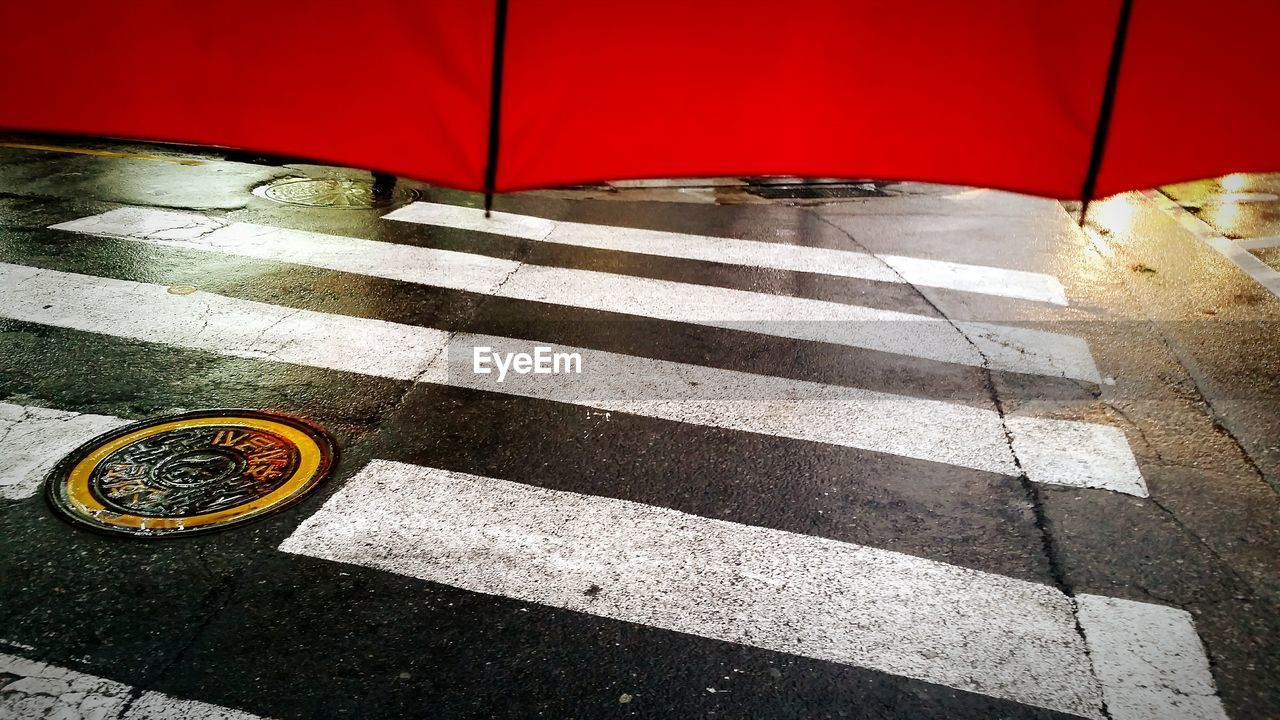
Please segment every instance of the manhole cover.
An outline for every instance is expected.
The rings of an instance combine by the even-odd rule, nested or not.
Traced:
[[[419,194],[416,190],[397,186],[388,187],[376,186],[373,181],[333,178],[286,178],[261,185],[254,189],[255,194],[280,203],[314,207],[357,209],[396,206],[418,199]]]
[[[157,418],[125,426],[90,441],[63,459],[46,480],[46,494],[52,506],[76,523],[109,532],[152,537],[194,533],[236,525],[282,509],[303,496],[329,473],[335,454],[333,443],[323,431],[298,419],[273,413],[241,410],[208,410]]]

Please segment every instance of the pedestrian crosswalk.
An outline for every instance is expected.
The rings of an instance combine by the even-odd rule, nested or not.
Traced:
[[[1024,449],[1021,468],[1034,482],[1104,488],[1145,496],[1146,487],[1119,430],[1109,426],[1047,418],[1019,417],[1003,418],[994,410],[805,381],[783,379],[577,348],[550,346],[553,352],[581,354],[585,371],[580,375],[499,377],[469,371],[470,348],[529,349],[529,341],[451,333],[441,330],[278,306],[202,292],[173,295],[163,286],[0,263],[0,315],[12,319],[232,355],[421,382],[468,387],[671,420],[839,445],[1011,475],[1020,473],[1016,459]]]
[[[377,456],[362,467],[345,468],[336,493],[311,512],[279,548],[289,554],[358,566],[479,593],[873,671],[1080,717],[1136,720],[1155,710],[1169,717],[1225,719],[1190,615],[1175,608],[1065,591],[1055,586],[860,544],[706,517],[624,499],[542,488],[536,477],[495,478]],[[705,346],[676,359],[567,343],[552,330],[532,330],[536,337],[508,337],[484,331],[323,311],[298,296],[265,303],[228,291],[175,291],[158,277],[147,283],[85,268],[48,268],[37,262],[0,262],[0,319],[279,365],[303,366],[532,402],[617,413],[652,421],[860,451],[1045,485],[1140,497],[1150,492],[1123,431],[1092,412],[1090,420],[1057,418],[1043,406],[1007,410],[993,401],[959,401],[722,367]],[[1085,339],[1033,328],[980,323],[817,299],[527,262],[455,249],[321,233],[148,208],[124,207],[51,225],[50,232],[110,238],[165,252],[204,253],[496,298],[548,311],[585,309],[688,328],[711,328],[868,351],[883,365],[920,360],[947,367],[1018,373],[1029,384],[1056,378],[1095,384],[1101,378]],[[383,219],[591,249],[954,290],[1053,305],[1069,304],[1059,281],[1048,275],[924,259],[549,220],[417,202]],[[24,399],[0,405],[0,498],[29,498],[56,457],[126,419],[44,406]],[[536,347],[581,357],[581,374],[483,374],[473,371],[476,347],[516,354]],[[1151,656],[1150,632],[1181,644],[1176,663]],[[1122,668],[1146,662],[1158,676],[1137,686]]]
[[[505,235],[536,241],[607,250],[880,281],[902,283],[1066,305],[1067,301],[1060,281],[1045,274],[894,255],[874,255],[850,251],[640,229],[550,220],[538,217],[498,212],[486,218],[481,209],[435,203],[416,202],[385,215],[391,220]]]
[[[140,208],[125,208],[52,226],[58,229],[130,239],[153,244],[288,262],[514,299],[599,310],[670,321],[683,322],[862,348],[943,362],[1098,382],[1100,378],[1086,345],[1077,338],[1023,328],[965,321],[955,322],[897,311],[810,299],[575,269],[522,264],[506,259],[242,223],[232,223],[196,215]],[[971,286],[998,291],[1012,281],[1007,277],[994,277]],[[746,257],[767,264],[769,258]]]

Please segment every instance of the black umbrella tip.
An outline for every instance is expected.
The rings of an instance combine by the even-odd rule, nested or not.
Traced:
[[[1078,219],[1078,224],[1081,229],[1085,227],[1087,219],[1087,215],[1092,199],[1087,197],[1083,202],[1080,211]]]
[[[483,205],[484,209],[484,215],[487,220],[490,217],[493,203],[493,194],[490,192],[485,192]]]

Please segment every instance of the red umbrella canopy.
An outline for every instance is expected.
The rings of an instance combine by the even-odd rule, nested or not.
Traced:
[[[1280,3],[1273,0],[1237,0],[1205,3],[1188,0],[1135,0],[1116,93],[1115,106],[1098,183],[1098,196],[1173,182],[1240,172],[1280,171],[1280,134],[1276,130],[1280,113],[1280,71],[1274,50],[1280,46]]]
[[[71,0],[67,3],[0,1],[0,127],[235,147],[376,169],[456,187],[480,189],[485,161],[495,5],[483,0],[364,0],[352,3],[158,0]]]
[[[782,4],[772,0],[650,0],[639,4],[579,0],[437,0],[294,4],[230,0],[201,4],[171,0],[0,4],[0,127],[229,146],[370,168],[464,189],[483,189],[490,163],[497,191],[623,178],[768,174],[922,180],[1005,188],[1074,199],[1084,194],[1124,0],[1080,0],[1070,5],[1003,0],[978,3],[821,0]],[[1280,137],[1273,128],[1280,100],[1267,50],[1280,44],[1280,4],[1262,0],[1209,4],[1178,0],[1133,0],[1124,53],[1117,67],[1112,120],[1098,168],[1097,195],[1234,171],[1280,170]],[[494,45],[501,17],[505,19],[505,43]],[[501,93],[494,93],[495,60],[500,63]]]
[[[511,189],[620,176],[789,174],[798,176],[914,179],[996,186],[1067,197],[1079,192],[1097,117],[1118,3],[1107,0],[1084,0],[1072,9],[1096,20],[1068,25],[1060,5],[1013,0],[982,2],[696,2],[596,3],[590,2],[516,3],[511,6],[499,189]]]

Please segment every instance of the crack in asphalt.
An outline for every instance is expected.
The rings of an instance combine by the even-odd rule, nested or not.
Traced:
[[[42,268],[32,268],[36,270],[26,277],[11,285],[5,289],[5,293],[11,293],[18,288],[30,282],[43,278],[47,271]]]
[[[439,351],[434,354],[423,367],[422,371],[410,381],[410,385],[397,401],[389,408],[384,417],[392,415],[404,406],[413,390],[432,369],[436,361],[442,354],[446,354],[454,338],[463,333],[485,305],[498,294],[504,285],[521,269],[527,265],[527,258],[532,253],[533,241],[524,241],[523,252],[510,259],[516,262],[516,266],[509,271],[487,292],[482,295],[482,299],[455,325],[456,329],[449,331],[446,339]]]
[[[39,718],[107,718],[104,714],[128,695],[123,692],[128,686],[105,678],[81,676],[79,672],[62,668],[37,661],[30,661],[38,667],[35,671],[26,673],[0,671],[0,701],[6,701],[0,710],[11,709],[10,702],[16,699],[24,711],[39,711]],[[30,707],[21,701],[33,698],[48,698],[54,702]],[[113,717],[119,720],[123,714],[118,709]],[[6,713],[2,717],[13,718],[17,716]],[[34,720],[35,715],[26,715]]]
[[[1181,521],[1174,512],[1153,497],[1149,497],[1144,500],[1149,501],[1163,513],[1177,527],[1193,539],[1196,545],[1209,554],[1212,559],[1233,578],[1248,590],[1253,597],[1259,597],[1259,591],[1247,577],[1243,575],[1233,567],[1225,557],[1208,544],[1206,540]],[[1180,603],[1171,603],[1180,606]]]
[[[1018,480],[1033,513],[1034,525],[1041,539],[1042,551],[1048,566],[1048,572],[1054,584],[1069,600],[1076,632],[1080,639],[1083,652],[1089,659],[1091,669],[1095,667],[1084,629],[1081,623],[1074,589],[1068,581],[1063,561],[1050,529],[1050,524],[1039,489],[1026,473],[1014,446],[1013,435],[1007,424],[1005,407],[995,384],[989,358],[971,337],[916,285],[910,282],[898,271],[850,233],[814,209],[806,208],[806,212],[840,233],[861,251],[881,262],[968,342],[982,359],[982,370],[986,389],[997,413],[1009,452],[1018,473]],[[1112,716],[1105,700],[1099,693],[1099,711],[1106,720],[1111,720]],[[1094,679],[1102,686],[1094,670]]]
[[[0,444],[4,443],[15,430],[24,423],[31,421],[57,423],[66,423],[91,413],[60,410],[56,408],[48,408],[65,414],[59,417],[38,417],[35,408],[24,404],[11,402],[12,398],[7,398],[2,402],[12,405],[17,404],[22,408],[19,416],[15,418],[0,419]]]
[[[150,691],[149,687],[158,685],[195,645],[205,631],[231,603],[239,590],[239,571],[224,573],[219,572],[211,566],[204,548],[198,548],[197,556],[206,572],[213,577],[219,578],[219,583],[209,590],[200,601],[201,606],[213,605],[196,624],[190,635],[155,672],[153,678],[141,683],[134,684],[116,716],[116,720],[124,720],[131,709],[142,696]]]
[[[4,443],[17,427],[25,422],[36,419],[30,407],[24,405],[20,415],[14,419],[7,419],[0,421],[4,425],[0,430],[0,444]]]
[[[1167,348],[1183,369],[1187,372],[1200,402],[1204,406],[1206,416],[1210,421],[1215,431],[1230,441],[1253,472],[1276,492],[1280,494],[1280,478],[1274,479],[1261,467],[1240,439],[1225,425],[1225,417],[1214,404],[1204,389],[1204,381],[1201,374],[1183,354],[1175,349],[1172,343],[1158,328],[1157,324],[1148,319],[1148,323],[1154,327],[1161,343]]]
[[[1102,397],[1100,389],[1092,394],[1097,401],[1103,405],[1104,409],[1115,414],[1123,420],[1126,427],[1131,428],[1141,439],[1145,448],[1161,463],[1167,462],[1158,448],[1151,442],[1143,428],[1129,416],[1128,412],[1121,409],[1116,405]]]
[[[181,242],[192,242],[201,240],[213,233],[235,224],[234,222],[221,217],[213,216],[198,216],[187,222],[166,227],[158,228],[148,232],[132,232],[121,234],[105,234],[106,237],[113,237],[138,240],[156,240],[168,242],[172,242],[176,239],[164,237],[165,233],[188,230],[195,230],[199,231],[196,235],[175,240]]]
[[[307,311],[299,308],[293,308],[262,329],[253,340],[246,344],[246,349],[256,352],[260,352],[273,359],[297,340],[291,335],[287,335],[278,342],[274,348],[269,350],[260,348],[260,344],[265,344],[267,334],[280,325],[302,314]]]

